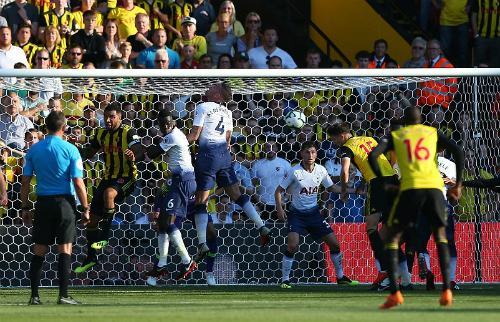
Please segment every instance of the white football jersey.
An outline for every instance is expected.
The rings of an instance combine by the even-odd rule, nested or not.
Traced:
[[[226,138],[226,131],[233,131],[232,113],[228,110],[226,106],[213,102],[205,102],[196,106],[193,126],[203,127],[202,129],[199,140],[200,149],[205,149],[210,147],[225,146],[227,145]]]
[[[299,210],[308,210],[317,206],[319,188],[321,184],[325,188],[332,187],[333,183],[325,168],[321,165],[315,164],[313,171],[309,172],[304,169],[300,162],[289,170],[280,184],[281,187],[291,194],[291,204],[294,209]]]
[[[184,133],[179,129],[176,126],[170,133],[164,136],[160,144],[160,146],[165,152],[163,159],[168,165],[170,171],[174,174],[180,174],[194,171],[191,158],[188,141]]]
[[[252,166],[251,174],[252,178],[256,178],[260,179],[260,184],[257,190],[257,192],[262,202],[268,205],[275,205],[275,200],[274,193],[277,187],[291,167],[291,163],[281,158],[277,157],[271,160],[265,159],[258,159]]]

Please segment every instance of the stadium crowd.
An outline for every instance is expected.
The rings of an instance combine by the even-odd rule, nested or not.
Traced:
[[[3,6],[0,21],[0,68],[74,69],[111,68],[201,68],[297,68],[294,58],[278,46],[280,30],[262,21],[257,12],[249,12],[242,23],[236,19],[236,9],[232,1],[223,1],[217,11],[208,0],[181,1],[96,1],[35,1],[17,0]],[[461,143],[471,125],[468,116],[459,112],[463,105],[462,96],[465,84],[455,77],[444,80],[380,87],[364,87],[329,91],[235,95],[229,106],[236,124],[233,132],[235,167],[242,184],[257,204],[265,219],[275,220],[273,192],[285,170],[298,161],[297,153],[301,142],[312,139],[321,142],[320,159],[338,185],[340,166],[335,146],[326,135],[326,126],[347,120],[355,133],[379,137],[387,133],[392,119],[401,117],[403,108],[409,104],[420,105],[427,118],[427,122]],[[8,148],[1,151],[13,207],[9,209],[17,209],[18,178],[23,153],[43,137],[44,119],[51,110],[62,110],[70,121],[67,139],[84,149],[97,127],[103,126],[103,111],[110,103],[119,102],[124,113],[124,123],[136,129],[145,146],[150,145],[158,134],[154,121],[159,110],[168,109],[177,117],[179,127],[187,132],[192,123],[194,107],[202,98],[198,96],[160,95],[113,95],[94,92],[90,83],[82,93],[65,93],[59,79],[39,79],[47,91],[3,90],[1,104],[0,138]],[[363,49],[356,56],[356,68],[452,68],[453,64],[444,56],[444,51],[461,66],[466,65],[445,35],[467,38],[446,30],[456,28],[446,20],[459,10],[454,1],[444,1],[441,40],[415,37],[408,60],[400,65],[388,55],[389,44],[383,39],[375,40],[372,53]],[[361,174],[353,167],[351,173],[349,200],[345,204],[335,192],[323,197],[325,216],[336,222],[363,222],[363,206],[366,193]],[[144,222],[138,205],[152,202],[152,198],[167,165],[161,162],[140,165],[141,187],[120,210],[126,222]],[[478,66],[498,66],[499,55],[486,55],[489,50],[498,51],[498,29],[495,39],[476,16],[483,14],[477,0],[470,7],[477,44],[483,47],[485,55],[476,55]],[[242,219],[240,209],[223,194],[212,200],[210,209],[216,221],[227,223]],[[99,158],[85,161],[87,186],[91,197],[104,166]],[[293,109],[301,109],[307,117],[307,124],[299,131],[287,128],[283,116]],[[318,68],[327,64],[320,51],[313,48],[305,54],[306,68]],[[484,176],[488,177],[495,172],[496,155],[484,155]],[[466,219],[473,215],[469,195],[458,210]],[[497,119],[499,95],[491,105]],[[13,211],[3,223],[12,222],[17,216]],[[331,68],[342,68],[340,61],[333,61]],[[460,10],[460,22],[468,24]]]

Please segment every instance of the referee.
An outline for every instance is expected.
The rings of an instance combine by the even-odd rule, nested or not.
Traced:
[[[31,286],[31,296],[28,305],[41,305],[38,291],[44,258],[49,246],[55,241],[58,245],[58,265],[59,293],[58,304],[80,304],[68,295],[68,290],[72,245],[76,235],[75,210],[75,190],[83,208],[82,220],[86,223],[89,218],[89,211],[85,186],[82,178],[83,174],[83,166],[80,154],[75,146],[63,140],[63,136],[66,125],[66,119],[62,112],[52,111],[45,120],[49,135],[43,140],[31,147],[25,157],[21,189],[22,215],[23,220],[26,225],[31,225],[32,219],[28,198],[32,176],[36,174],[37,182],[36,189],[37,199],[35,206],[35,218],[32,231],[33,255],[30,266],[29,275]]]

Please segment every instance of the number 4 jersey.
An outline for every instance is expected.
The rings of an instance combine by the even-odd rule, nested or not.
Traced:
[[[227,150],[226,131],[233,131],[232,117],[232,113],[228,110],[226,106],[213,102],[207,102],[197,105],[194,118],[193,126],[203,127],[199,139],[200,150],[209,150],[216,149],[221,147]]]
[[[437,158],[438,133],[436,128],[418,124],[403,127],[393,132],[392,130],[389,145],[395,150],[401,174],[401,191],[412,189],[431,189],[433,188],[443,190],[444,184],[438,169]]]

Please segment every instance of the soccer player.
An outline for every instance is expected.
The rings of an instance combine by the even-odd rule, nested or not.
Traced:
[[[134,161],[136,155],[140,155],[141,149],[139,137],[135,134],[135,130],[126,125],[122,124],[122,114],[119,103],[114,103],[107,106],[104,111],[105,128],[99,128],[94,135],[86,152],[87,159],[91,159],[97,152],[102,151],[104,155],[105,166],[104,177],[99,184],[91,202],[90,213],[90,221],[86,228],[87,238],[87,256],[81,265],[75,269],[75,273],[84,273],[98,263],[96,251],[101,249],[108,244],[109,233],[115,212],[116,203],[121,202],[135,190],[137,171]]]
[[[360,171],[364,179],[368,184],[368,195],[365,205],[365,216],[366,230],[375,259],[378,263],[379,275],[373,284],[372,289],[377,289],[382,290],[387,287],[384,283],[388,284],[388,280],[384,281],[387,277],[387,261],[383,243],[378,230],[378,225],[380,221],[385,221],[392,205],[395,195],[384,190],[384,185],[398,185],[398,179],[395,171],[388,160],[385,155],[381,155],[377,161],[380,167],[383,176],[379,178],[375,176],[368,163],[368,155],[378,144],[376,140],[371,137],[365,136],[358,136],[354,137],[351,133],[349,124],[345,123],[340,123],[329,127],[327,131],[331,138],[333,143],[340,147],[337,152],[337,156],[341,159],[341,169],[340,173],[341,191],[340,197],[344,202],[348,199],[347,189],[347,185],[349,181],[349,169],[352,162]],[[403,286],[408,286],[412,280],[403,281]]]
[[[444,306],[450,306],[452,302],[452,292],[450,288],[449,265],[450,258],[445,231],[446,222],[445,201],[443,195],[443,182],[437,166],[437,154],[438,146],[448,149],[453,155],[456,162],[456,184],[448,190],[448,196],[453,200],[458,200],[461,194],[461,183],[464,159],[463,153],[459,147],[434,128],[420,124],[421,120],[420,110],[415,107],[407,107],[404,113],[404,126],[391,132],[389,136],[381,140],[380,144],[369,154],[369,164],[378,178],[383,176],[377,161],[380,155],[390,150],[395,151],[401,173],[401,183],[398,195],[387,220],[387,230],[383,236],[389,258],[389,265],[390,293],[385,303],[380,306],[381,309],[387,309],[404,303],[404,299],[396,284],[396,273],[398,265],[397,255],[400,238],[405,228],[416,224],[418,217],[422,214],[426,216],[430,223],[436,244],[443,281],[443,290],[439,303]]]
[[[191,272],[197,268],[197,264],[191,259],[185,246],[180,232],[175,223],[177,217],[181,218],[186,217],[187,213],[188,202],[194,194],[196,190],[196,184],[194,170],[191,160],[191,155],[189,149],[189,144],[184,133],[176,127],[176,123],[171,114],[166,110],[161,110],[158,114],[158,123],[160,130],[164,136],[159,144],[150,145],[147,149],[145,155],[137,156],[136,161],[142,160],[145,157],[151,160],[163,155],[165,161],[168,165],[171,174],[168,192],[158,200],[159,215],[155,218],[158,226],[158,238],[159,260],[152,270],[146,273],[146,276],[153,278],[161,277],[167,273],[166,268],[170,240],[174,244],[180,256],[183,265],[180,272],[177,277],[178,280],[186,278]]]
[[[205,259],[206,268],[205,269],[207,285],[211,286],[217,284],[213,271],[214,267],[215,259],[217,252],[217,233],[213,224],[212,217],[209,215],[206,235],[207,237],[207,245],[210,250]],[[162,203],[172,188],[173,180],[168,179],[159,190],[155,199],[155,203],[153,207],[153,211],[150,215],[150,221],[156,223],[159,217]],[[181,227],[182,223],[185,219],[189,220],[196,227],[193,210],[194,208],[194,194],[193,198],[189,200],[187,208],[187,215],[185,218],[177,217],[175,223],[176,227]],[[164,274],[160,274],[155,277],[154,274],[147,274],[148,276],[146,283],[151,286],[156,286],[158,278],[166,274],[166,270]]]
[[[333,183],[325,168],[321,165],[315,163],[317,156],[317,149],[314,142],[308,141],[302,144],[300,153],[302,161],[289,170],[282,181],[275,190],[275,196],[277,215],[280,220],[286,220],[288,229],[287,244],[287,249],[284,253],[282,264],[282,288],[291,288],[290,277],[294,254],[297,250],[299,245],[299,234],[309,233],[315,240],[324,242],[329,246],[332,261],[335,268],[338,284],[351,285],[358,285],[357,281],[352,280],[343,274],[342,257],[339,243],[330,226],[320,214],[318,204],[318,194],[321,185],[329,191],[337,192]],[[282,201],[282,195],[286,190],[291,196],[291,206],[286,214],[283,208]]]
[[[197,105],[192,128],[187,138],[190,143],[199,140],[199,151],[196,157],[195,166],[197,189],[195,196],[195,220],[199,245],[195,261],[199,262],[208,254],[209,248],[206,243],[206,233],[208,221],[207,204],[210,191],[216,183],[218,187],[223,188],[232,200],[241,207],[247,216],[256,224],[260,234],[260,240],[262,247],[270,242],[270,229],[266,227],[250,200],[249,196],[241,193],[237,177],[231,163],[232,159],[229,148],[233,126],[232,115],[225,104],[232,98],[231,87],[226,83],[218,83],[210,86],[205,94],[207,102]]]
[[[426,290],[435,290],[434,279],[434,275],[430,269],[430,257],[427,249],[427,245],[431,235],[431,231],[429,223],[426,217],[421,216],[416,226],[417,234],[418,238],[416,243],[419,272],[419,277],[422,279],[426,279]],[[459,288],[455,281],[457,258],[457,252],[454,234],[455,234],[455,226],[453,208],[450,203],[446,201],[447,216],[446,234],[450,255],[450,285],[452,290],[458,290]],[[446,158],[440,156],[438,159],[438,169],[443,179],[446,189],[455,184],[456,176],[456,164],[452,161]],[[445,201],[447,198],[446,193],[444,193]]]
[[[58,304],[76,305],[81,304],[68,295],[68,288],[70,275],[71,257],[73,241],[76,237],[75,212],[75,192],[83,208],[82,219],[85,224],[89,218],[89,211],[85,185],[82,179],[83,173],[83,166],[80,154],[75,146],[62,139],[65,130],[66,120],[62,112],[53,111],[48,116],[45,121],[49,133],[46,138],[30,148],[25,157],[21,190],[22,216],[25,224],[31,225],[32,219],[28,198],[30,190],[32,176],[36,175],[37,183],[36,188],[37,200],[35,204],[35,220],[33,224],[32,238],[33,242],[33,254],[30,265],[29,274],[31,285],[31,297],[28,304],[33,305],[40,305],[39,287],[45,255],[54,241],[58,244],[58,263],[59,293]]]

